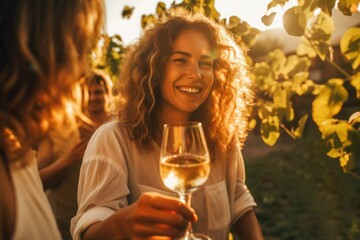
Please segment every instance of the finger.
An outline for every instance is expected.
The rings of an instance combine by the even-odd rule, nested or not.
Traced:
[[[163,224],[168,225],[181,230],[185,229],[188,225],[188,220],[186,219],[180,214],[174,211],[162,210],[155,209],[150,207],[145,207],[140,209],[139,210],[134,219],[137,223],[150,224]]]
[[[194,210],[186,205],[177,198],[167,196],[155,193],[144,193],[139,200],[139,204],[142,204],[150,206],[159,210],[174,211],[180,214],[186,219],[190,221],[197,221],[197,216]]]
[[[182,237],[187,229],[180,229],[174,228],[168,225],[162,224],[135,224],[134,229],[135,234],[136,232],[136,237],[140,238],[144,238],[159,239],[163,239],[164,237],[168,237],[172,239]]]
[[[172,240],[173,238],[165,236],[152,236],[150,237],[139,237],[131,238],[134,240]]]

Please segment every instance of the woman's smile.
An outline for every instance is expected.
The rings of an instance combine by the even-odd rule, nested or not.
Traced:
[[[192,87],[180,86],[175,88],[184,93],[185,93],[193,95],[200,93],[202,89],[198,87]]]

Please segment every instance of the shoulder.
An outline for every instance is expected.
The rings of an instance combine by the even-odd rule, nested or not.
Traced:
[[[113,120],[102,125],[95,131],[94,135],[101,136],[106,135],[110,135],[123,136],[127,135],[127,132],[125,127],[121,126],[119,122],[117,120]]]
[[[118,121],[112,121],[102,125],[95,131],[90,140],[89,143],[92,147],[109,149],[111,147],[110,146],[118,148],[128,148],[131,144],[132,140],[128,137],[127,129],[121,125]]]

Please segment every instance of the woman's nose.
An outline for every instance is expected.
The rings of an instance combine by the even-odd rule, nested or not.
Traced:
[[[201,72],[199,67],[198,64],[191,64],[188,69],[187,73],[189,77],[189,78],[194,79],[201,79]]]

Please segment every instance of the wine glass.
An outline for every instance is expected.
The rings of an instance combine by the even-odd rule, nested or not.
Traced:
[[[164,125],[163,135],[160,153],[160,174],[163,182],[167,188],[178,193],[181,200],[189,206],[191,205],[191,197],[193,192],[206,182],[210,171],[210,159],[205,137],[202,127],[201,122],[181,122],[183,123],[169,124]],[[190,223],[187,230],[187,231],[181,240],[195,240],[202,239],[211,240],[208,236],[196,233],[192,233],[192,228]]]

